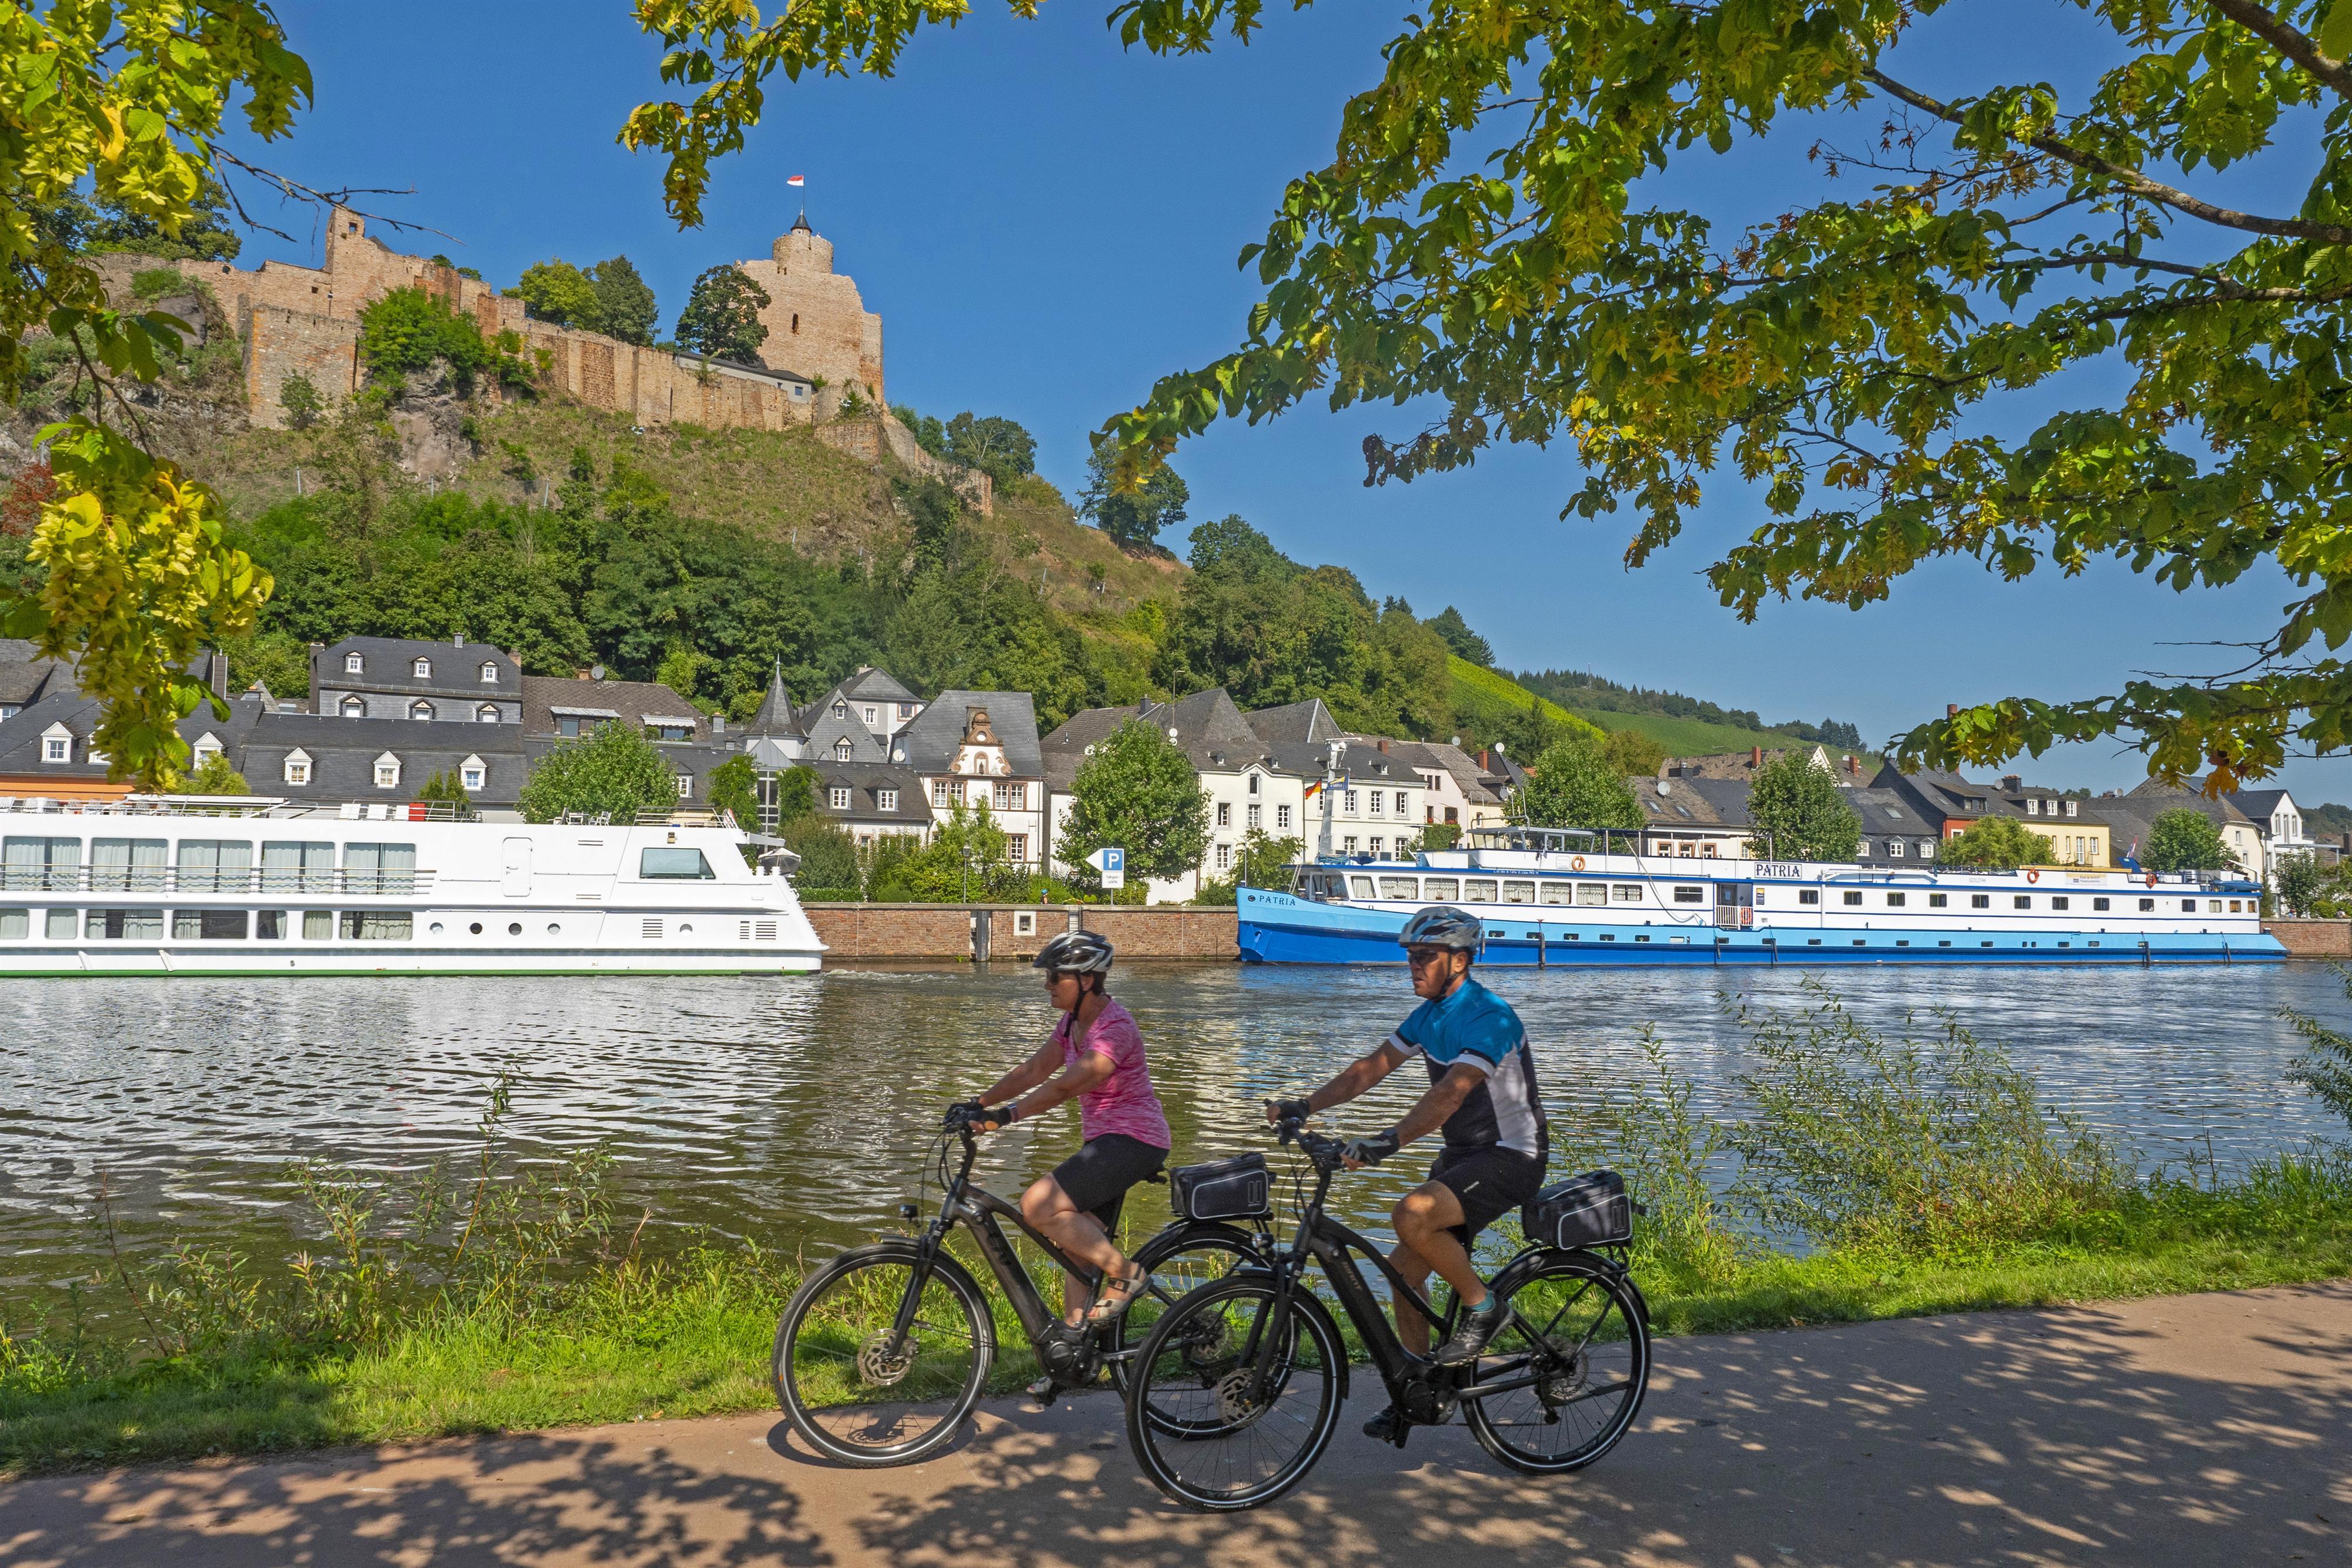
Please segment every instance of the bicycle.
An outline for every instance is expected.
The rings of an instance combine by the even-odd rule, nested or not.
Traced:
[[[1132,1344],[1162,1308],[1240,1263],[1260,1263],[1274,1239],[1261,1219],[1255,1228],[1179,1218],[1131,1256],[1152,1278],[1151,1287],[1123,1316],[1103,1325],[1067,1330],[1013,1251],[999,1222],[1009,1219],[1055,1265],[1100,1286],[1097,1270],[1073,1262],[1025,1221],[1017,1207],[971,1180],[979,1145],[969,1124],[943,1128],[934,1166],[944,1195],[939,1213],[917,1237],[882,1241],[845,1251],[807,1278],[780,1319],[771,1372],[781,1406],[800,1436],[826,1458],[852,1467],[876,1468],[917,1462],[950,1444],[985,1389],[997,1349],[993,1317],[977,1280],[944,1246],[957,1225],[968,1231],[1055,1387],[1052,1393],[1092,1384],[1107,1367],[1123,1390]],[[961,1164],[950,1175],[949,1137],[961,1139]],[[909,1203],[900,1216],[912,1221],[920,1210]]]
[[[1415,1424],[1440,1425],[1460,1406],[1480,1444],[1498,1460],[1521,1472],[1553,1475],[1584,1469],[1612,1448],[1635,1420],[1650,1373],[1649,1309],[1624,1262],[1622,1247],[1525,1247],[1490,1281],[1510,1313],[1480,1361],[1451,1367],[1404,1349],[1353,1254],[1371,1259],[1397,1299],[1410,1301],[1434,1326],[1437,1343],[1450,1333],[1456,1301],[1442,1313],[1406,1283],[1376,1245],[1324,1213],[1329,1186],[1342,1166],[1341,1142],[1283,1122],[1281,1143],[1298,1142],[1316,1175],[1293,1244],[1268,1260],[1198,1288],[1157,1319],[1130,1372],[1127,1413],[1128,1439],[1147,1476],[1171,1499],[1202,1511],[1236,1511],[1276,1500],[1302,1481],[1331,1441],[1348,1389],[1349,1356],[1332,1315],[1305,1279],[1307,1263],[1318,1262],[1397,1408]]]

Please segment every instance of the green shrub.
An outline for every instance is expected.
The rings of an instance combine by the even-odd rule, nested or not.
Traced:
[[[131,284],[133,296],[141,301],[151,301],[191,291],[186,278],[178,269],[171,267],[144,268],[133,274]]]
[[[842,888],[804,887],[796,885],[796,891],[803,903],[856,903],[862,900],[860,890],[854,886]]]
[[[470,395],[478,374],[489,370],[505,384],[520,388],[533,384],[533,371],[522,357],[524,344],[519,335],[508,330],[486,340],[476,320],[416,287],[393,290],[362,309],[361,352],[373,378],[391,379],[425,371],[437,364],[446,365],[451,382],[461,394]]]

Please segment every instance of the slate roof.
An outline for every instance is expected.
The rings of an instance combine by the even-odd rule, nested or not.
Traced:
[[[1474,805],[1500,805],[1500,797],[1485,780],[1490,774],[1457,745],[1443,742],[1391,741],[1391,754],[1402,755],[1422,770],[1444,772],[1454,779],[1467,804]]]
[[[1738,816],[1727,819],[1716,800],[1694,787],[1703,780],[1635,776],[1628,779],[1643,809],[1646,826],[1664,831],[1739,829],[1746,826],[1744,782],[1740,787]]]
[[[931,821],[923,779],[913,768],[883,763],[835,763],[828,759],[810,762],[818,776],[816,804],[819,816],[845,824],[928,830]],[[831,789],[844,786],[851,790],[851,805],[845,810],[837,810],[829,805]],[[897,790],[895,809],[884,810],[879,800],[884,789]]]
[[[34,657],[30,643],[22,640],[0,640],[0,703],[26,706],[49,696],[78,694],[76,664],[72,661]]]
[[[312,651],[310,664],[312,698],[322,689],[353,689],[414,695],[477,698],[487,695],[513,699],[521,694],[522,676],[516,659],[491,644],[373,637],[351,637]],[[429,659],[432,675],[420,679],[412,674],[414,659],[421,656]],[[344,668],[347,653],[360,653],[365,668],[354,674]],[[485,662],[498,664],[498,681],[481,682],[478,670]]]
[[[88,760],[88,739],[100,720],[100,701],[73,693],[46,696],[0,724],[0,776],[85,780],[106,778],[107,766]],[[193,744],[209,731],[220,740],[234,763],[240,743],[261,710],[258,701],[248,699],[230,704],[230,716],[225,720],[215,718],[207,706],[180,722],[179,733]],[[75,737],[72,762],[43,763],[41,738],[51,727],[62,723]]]
[[[1013,778],[1043,778],[1044,768],[1033,699],[1027,692],[943,690],[898,735],[892,758],[923,773],[945,773],[962,741],[971,708],[985,708]]]
[[[710,738],[709,720],[692,703],[665,685],[615,680],[590,681],[524,675],[520,682],[524,720],[520,727],[530,736],[556,735],[556,708],[569,708],[599,716],[608,713],[633,726],[664,720],[692,722],[694,738],[698,741]]]
[[[886,671],[871,666],[858,670],[834,690],[852,700],[899,702],[920,702],[916,695]]]
[[[2230,791],[2225,798],[2267,835],[2271,831],[2272,820],[2281,802],[2289,799],[2291,792],[2284,788]]]
[[[485,766],[484,788],[470,792],[476,807],[511,808],[518,798],[530,763],[548,745],[513,724],[465,724],[264,712],[257,714],[240,747],[232,746],[231,758],[257,793],[305,800],[411,800],[433,772],[455,772],[470,757],[480,757]],[[285,758],[299,748],[312,760],[309,783],[297,785],[285,782]],[[402,763],[398,786],[385,789],[374,783],[375,759],[388,751]]]
[[[1272,768],[1269,747],[1223,688],[1211,688],[1168,704],[1149,702],[1080,711],[1040,743],[1048,788],[1066,793],[1089,747],[1099,745],[1128,722],[1139,721],[1173,735],[1170,737],[1199,771],[1236,772],[1253,764]]]
[[[1245,716],[1249,727],[1269,747],[1339,739],[1346,733],[1318,697],[1300,702],[1252,711]]]

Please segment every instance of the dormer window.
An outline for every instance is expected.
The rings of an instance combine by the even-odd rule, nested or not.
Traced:
[[[854,748],[851,741],[845,737],[837,740],[834,748],[834,756],[836,760],[846,762],[852,758]]]
[[[460,766],[461,786],[470,793],[479,791],[485,787],[487,775],[486,764],[477,756],[467,757]]]
[[[216,737],[208,731],[195,742],[192,748],[192,761],[199,768],[224,753],[226,747]]]
[[[71,732],[60,725],[56,725],[43,734],[42,761],[46,764],[66,764],[72,760],[73,737]]]
[[[395,755],[387,752],[376,758],[373,767],[373,778],[376,787],[385,789],[397,788],[400,782],[401,762]]]
[[[428,701],[421,699],[412,704],[408,716],[414,720],[430,720],[436,716],[433,705]]]
[[[497,684],[499,677],[499,667],[495,662],[486,661],[480,665],[479,677],[481,684]]]
[[[365,716],[366,709],[364,699],[355,695],[343,697],[339,706],[340,716],[348,718],[361,718]]]
[[[837,699],[833,706],[833,711],[835,718],[847,718],[848,713],[846,702]]]
[[[478,720],[482,723],[494,724],[500,722],[500,710],[496,704],[483,704],[478,709]]]
[[[358,653],[350,653],[345,656],[344,666],[346,673],[354,674],[362,674],[364,670],[363,657]]]
[[[308,786],[311,780],[312,759],[308,753],[299,748],[289,753],[284,762],[283,772],[284,781],[289,785]]]
[[[415,678],[423,679],[430,678],[432,674],[432,665],[429,658],[420,656],[414,660],[412,665],[412,674]]]

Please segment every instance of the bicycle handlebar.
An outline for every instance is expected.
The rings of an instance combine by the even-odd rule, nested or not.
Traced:
[[[1311,1163],[1319,1172],[1335,1172],[1343,1168],[1343,1141],[1320,1134],[1307,1129],[1302,1121],[1286,1119],[1277,1123],[1278,1144],[1286,1145],[1296,1142],[1307,1155]]]

